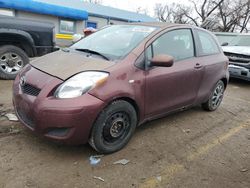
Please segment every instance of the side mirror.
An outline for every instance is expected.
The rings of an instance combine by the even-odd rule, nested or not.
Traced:
[[[172,66],[174,62],[174,58],[171,56],[163,54],[161,54],[154,56],[150,61],[152,66],[157,66],[166,67],[170,67]]]
[[[224,42],[220,45],[223,46],[228,46],[230,44],[228,42]]]

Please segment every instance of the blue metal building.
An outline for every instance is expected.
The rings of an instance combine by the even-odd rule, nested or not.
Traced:
[[[61,34],[65,34],[82,33],[84,28],[89,27],[100,28],[108,24],[118,24],[126,22],[147,22],[156,21],[155,19],[146,15],[114,8],[97,4],[88,3],[82,0],[0,0],[0,14],[36,20],[50,22],[54,23],[56,27],[56,33]]]

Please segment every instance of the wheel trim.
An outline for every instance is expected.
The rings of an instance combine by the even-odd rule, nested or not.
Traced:
[[[215,88],[212,98],[212,107],[215,108],[219,106],[222,100],[224,93],[224,88],[222,84],[220,84]]]
[[[23,68],[24,64],[22,59],[18,54],[11,52],[10,52],[3,54],[0,58],[0,68],[1,68],[3,72],[10,74],[15,74],[17,73]]]
[[[105,125],[103,128],[103,135],[104,141],[108,144],[112,144],[116,142],[121,139],[125,138],[127,135],[129,131],[130,123],[129,116],[124,112],[118,112],[116,113],[115,113],[110,116],[109,117],[105,123]]]

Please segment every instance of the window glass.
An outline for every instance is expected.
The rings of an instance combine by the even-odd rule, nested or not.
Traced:
[[[201,44],[201,55],[207,55],[219,53],[220,51],[218,47],[218,46],[213,38],[209,33],[202,31],[197,31]]]
[[[150,65],[150,61],[153,57],[153,49],[151,44],[146,50],[146,65],[149,66]]]
[[[74,21],[64,20],[60,20],[60,33],[67,33],[72,34],[74,33],[75,25]]]
[[[15,15],[13,10],[5,9],[0,8],[0,15],[9,16],[10,16],[14,17]]]
[[[165,54],[173,56],[175,60],[179,60],[189,58],[194,56],[194,48],[192,35],[190,29],[181,29],[177,30],[174,30],[166,33],[161,36],[152,43],[153,49],[153,56],[155,56],[159,54]]]
[[[73,45],[72,48],[77,49],[89,49],[103,54],[107,56],[111,59],[118,59],[124,57],[142,41],[156,29],[155,27],[142,26],[134,25],[112,25],[114,26],[109,26],[94,33],[84,38],[78,42]]]

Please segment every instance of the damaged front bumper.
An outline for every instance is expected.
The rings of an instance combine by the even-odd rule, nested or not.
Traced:
[[[230,63],[229,68],[230,77],[235,78],[237,78],[245,80],[250,81],[250,69],[248,69],[248,68],[236,65],[231,64]]]

